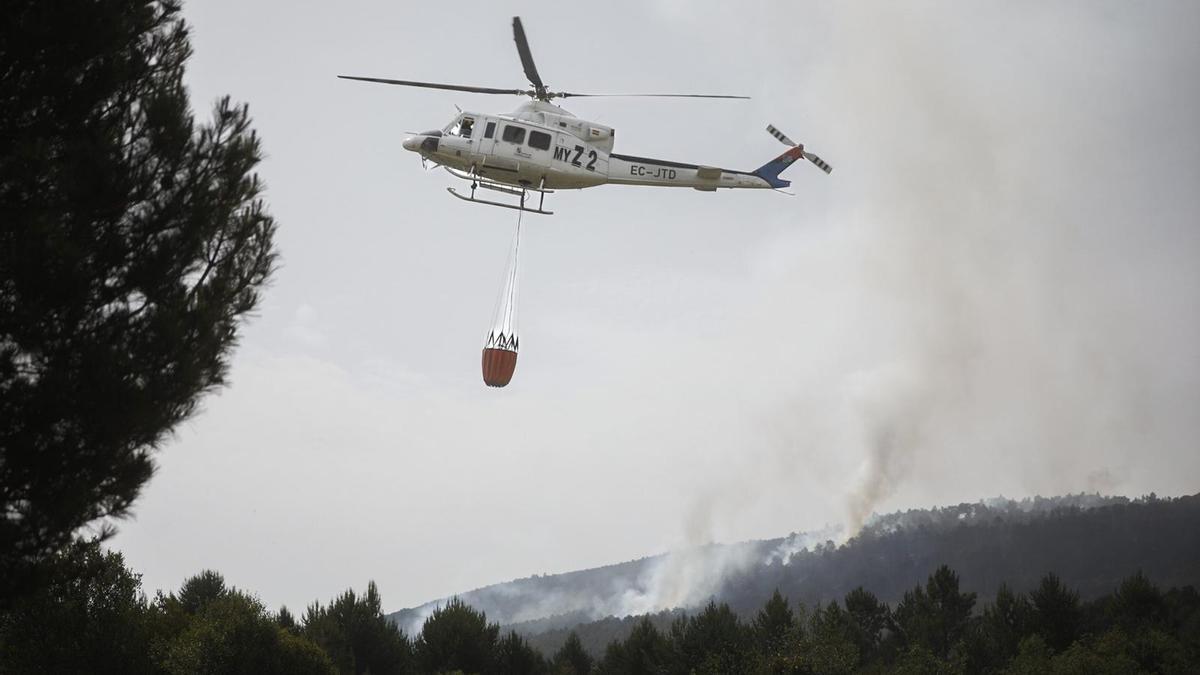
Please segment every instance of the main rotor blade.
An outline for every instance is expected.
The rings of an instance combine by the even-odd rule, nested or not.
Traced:
[[[356,80],[361,81],[406,86],[489,94],[522,95],[530,95],[530,91],[518,89],[505,89],[447,84],[364,77],[338,75],[340,79]]]
[[[513,30],[514,38],[524,71],[529,81],[535,88],[539,95],[545,91],[545,87],[536,68],[521,21],[519,17],[513,17]]]
[[[723,95],[691,94],[662,94],[654,93],[650,94],[632,93],[602,94],[594,94],[563,92],[550,92],[548,97],[555,98],[584,97],[657,97],[690,98],[733,99],[751,99],[747,96]]]

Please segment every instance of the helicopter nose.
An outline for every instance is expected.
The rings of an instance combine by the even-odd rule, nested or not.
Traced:
[[[415,152],[419,150],[421,139],[419,136],[410,136],[403,139],[402,145],[404,149]]]

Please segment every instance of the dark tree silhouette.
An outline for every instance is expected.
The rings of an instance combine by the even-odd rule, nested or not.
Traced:
[[[757,648],[764,654],[770,655],[781,652],[788,636],[795,626],[795,616],[787,601],[776,588],[772,596],[759,612],[752,622],[752,628]]]
[[[436,609],[424,623],[421,635],[415,644],[419,671],[437,673],[458,670],[469,673],[487,673],[492,671],[499,630],[497,624],[489,624],[485,614],[477,611],[454,597],[443,607]]]
[[[1119,617],[1125,629],[1131,631],[1158,625],[1165,621],[1167,614],[1167,607],[1164,594],[1139,570],[1132,576],[1125,579],[1114,593],[1110,610],[1114,616]]]
[[[1031,594],[1031,599],[1035,609],[1034,618],[1036,629],[1051,649],[1057,652],[1066,649],[1077,637],[1081,616],[1079,594],[1066,587],[1058,575],[1049,572],[1042,580],[1039,586]]]
[[[554,675],[588,675],[591,671],[593,664],[593,659],[584,648],[578,634],[572,631],[567,637],[562,647],[554,655],[552,661]]]
[[[335,671],[328,656],[315,644],[294,635],[279,627],[257,599],[233,588],[208,602],[177,631],[171,631],[169,638],[156,649],[163,670],[170,673],[224,673],[301,674],[332,675]]]
[[[686,620],[676,646],[681,656],[682,672],[708,673],[712,674],[745,672],[750,668],[747,659],[750,643],[750,634],[727,604],[710,602],[700,613]]]
[[[657,675],[667,671],[672,661],[671,644],[647,618],[643,618],[634,625],[633,629],[624,642],[613,642],[607,647],[604,657],[598,665],[597,672],[603,675]]]
[[[0,608],[21,591],[35,590],[38,566],[87,524],[126,514],[153,470],[152,453],[194,409],[201,394],[222,385],[241,319],[254,309],[274,266],[274,222],[259,199],[261,184],[253,172],[261,153],[246,108],[221,99],[209,124],[194,122],[183,82],[184,66],[192,50],[177,0],[101,0],[73,3],[16,0],[5,3],[0,37],[0,421]],[[100,522],[98,534],[110,534],[110,526]]]
[[[528,645],[525,639],[514,631],[510,631],[506,636],[499,641],[496,647],[495,664],[495,671],[507,675],[540,675],[547,672],[547,665],[543,656],[537,651]]]
[[[847,594],[844,601],[846,612],[850,620],[853,638],[862,662],[869,662],[874,658],[884,637],[884,633],[890,620],[890,613],[886,604],[880,602],[876,596],[862,587],[859,587]]]
[[[102,552],[97,544],[80,542],[69,547],[50,561],[55,581],[41,592],[23,596],[9,612],[0,613],[0,673],[157,673],[151,657],[153,614],[141,593],[139,578],[125,567],[120,553]]]
[[[200,573],[185,580],[177,597],[181,609],[188,614],[197,614],[209,603],[227,594],[228,590],[222,575],[214,570],[205,570]]]
[[[324,607],[315,602],[306,610],[301,634],[319,646],[329,655],[338,671],[350,675],[399,675],[413,671],[414,663],[412,644],[394,623],[385,618],[382,611],[382,601],[376,583],[369,581],[365,594],[357,595],[351,588]],[[278,623],[282,626],[284,610],[281,610]]]
[[[279,612],[276,614],[275,619],[277,625],[290,633],[297,635],[300,633],[301,629],[294,616],[286,606],[281,606]]]
[[[924,590],[919,586],[907,593],[895,609],[894,618],[900,634],[909,645],[918,645],[927,649],[935,656],[945,658],[953,646],[965,636],[975,599],[975,593],[960,593],[958,575],[947,566],[943,564],[930,576]]]
[[[1033,608],[1025,596],[1014,593],[1005,583],[998,589],[994,602],[984,608],[972,646],[973,660],[979,670],[991,671],[996,670],[1013,658],[1017,654],[1021,641],[1033,632]]]

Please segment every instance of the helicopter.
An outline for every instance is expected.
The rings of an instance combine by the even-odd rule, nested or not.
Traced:
[[[462,111],[443,129],[411,134],[401,142],[404,149],[420,154],[422,161],[445,168],[452,176],[470,183],[470,195],[447,188],[450,194],[465,201],[550,216],[554,213],[544,209],[545,196],[561,189],[579,189],[608,184],[662,187],[688,187],[709,193],[720,189],[784,189],[791,184],[778,176],[794,162],[805,158],[828,174],[832,167],[769,124],[766,130],[790,149],[751,172],[614,153],[615,128],[581,119],[551,101],[561,98],[614,96],[728,99],[749,99],[745,96],[701,94],[586,94],[551,90],[542,80],[533,59],[520,17],[513,17],[512,26],[518,54],[531,89],[509,89],[342,75],[338,78],[376,83],[487,94],[528,96],[532,99],[506,115]],[[516,198],[516,204],[476,197],[479,187]],[[536,209],[529,202],[531,192],[539,195]]]

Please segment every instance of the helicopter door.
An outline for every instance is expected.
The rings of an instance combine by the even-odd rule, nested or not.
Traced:
[[[516,172],[520,170],[521,165],[527,163],[532,160],[532,156],[526,144],[526,138],[528,131],[525,127],[507,122],[499,122],[497,126],[492,152],[485,158],[485,165],[493,166],[506,171]]]
[[[497,124],[495,120],[482,119],[476,122],[477,129],[475,137],[476,141],[475,145],[476,151],[479,155],[482,155],[485,160],[494,152],[496,143],[496,137],[498,133]]]
[[[536,130],[530,130],[528,135],[527,142],[529,151],[533,156],[533,163],[541,167],[549,168],[551,148],[553,142],[553,136],[549,133]]]

